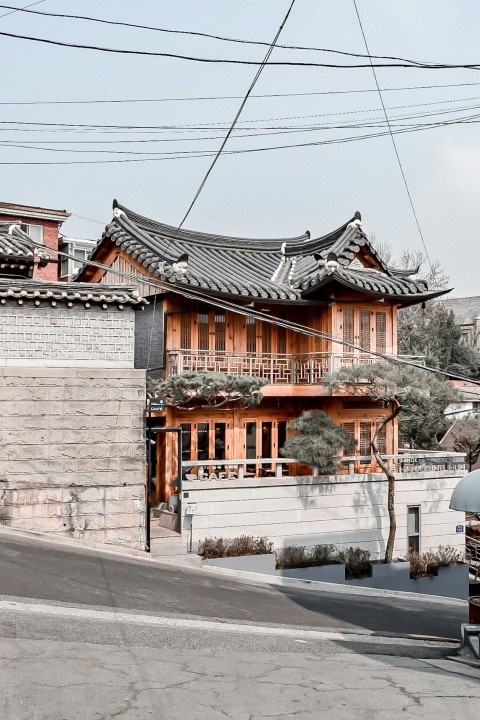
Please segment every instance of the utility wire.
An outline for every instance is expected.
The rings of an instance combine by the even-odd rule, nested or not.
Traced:
[[[201,63],[213,64],[258,65],[255,60],[244,60],[228,58],[212,58],[175,53],[117,48],[62,41],[21,34],[10,33],[1,31],[0,36],[61,47],[132,56],[161,57]],[[457,69],[480,70],[480,63],[464,64],[430,63],[418,63],[414,61],[408,62],[395,62],[375,63],[374,67],[383,68],[391,67],[430,70]],[[290,66],[295,67],[315,67],[339,69],[362,69],[371,67],[372,63],[342,64],[301,61],[274,61],[269,65],[280,67]]]
[[[190,151],[177,151],[170,153],[165,151],[157,157],[150,157],[96,160],[40,161],[0,161],[0,166],[15,166],[84,165],[131,163],[169,161],[209,157],[215,157],[218,151],[200,151],[192,150]],[[297,148],[315,147],[340,144],[373,139],[390,135],[389,130],[385,131],[319,141],[308,142],[233,150],[225,150],[222,155],[237,155]],[[472,124],[480,122],[480,115],[475,115],[463,120],[454,120],[440,121],[391,130],[395,134],[410,133],[431,130],[451,125],[466,124]]]
[[[203,189],[228,140],[229,139],[250,95],[258,80],[271,55],[278,39],[290,15],[296,0],[292,0],[286,14],[257,71],[245,95],[225,137],[211,163],[194,196],[192,201],[189,206],[178,227],[179,230],[188,217],[191,211]]]
[[[15,128],[6,128],[2,126],[14,125],[29,128],[85,129],[90,131],[101,130],[178,131],[186,132],[195,131],[224,130],[230,129],[230,121],[221,121],[197,123],[153,125],[133,125],[81,123],[44,122],[34,121],[11,120],[0,120],[0,130],[11,130]],[[338,112],[264,118],[258,118],[237,121],[234,131],[239,132],[244,132],[249,129],[267,130],[307,128],[313,127],[309,125],[290,125],[260,126],[256,128],[249,128],[237,127],[241,125],[251,125],[255,123],[280,122],[287,120],[294,120],[342,116],[381,112],[382,108],[368,108],[370,109]],[[394,115],[390,120],[409,119],[419,119],[432,116],[452,114],[467,110],[477,110],[480,106],[476,104],[444,109],[440,109],[411,113],[402,113]],[[478,100],[479,96],[473,97],[427,103],[393,106],[388,109],[392,110],[455,103]],[[382,116],[359,121],[345,122],[345,127],[372,121],[386,123]],[[317,123],[317,125],[327,126],[333,123]]]
[[[183,35],[208,38],[226,42],[269,47],[271,43],[263,41],[256,41],[239,38],[228,37],[195,31],[177,30],[163,28],[155,26],[137,24],[120,21],[116,21],[88,16],[76,15],[28,10],[30,5],[23,8],[14,8],[8,5],[0,5],[0,8],[5,8],[12,9],[13,12],[23,12],[36,15],[66,19],[74,19],[103,24],[140,29],[176,35]],[[283,49],[322,52],[327,53],[338,54],[344,56],[365,58],[369,56],[359,53],[348,52],[335,49],[322,48],[305,46],[285,45],[276,44],[276,47]],[[401,61],[418,64],[424,64],[424,61],[417,61],[395,56],[371,56],[377,59],[385,59]],[[34,2],[32,5],[39,4]]]
[[[17,12],[36,12],[32,11],[27,10],[27,9],[39,4],[45,2],[45,0],[37,0],[37,2],[34,2],[21,8],[10,6],[4,5],[0,5],[0,7],[5,8],[11,11],[4,13],[0,15],[0,19],[4,17],[8,16]]]
[[[166,156],[199,155],[204,156],[205,150],[185,150],[163,151],[158,149],[154,151],[111,149],[56,147],[50,147],[54,145],[99,145],[150,144],[178,142],[188,143],[223,139],[223,135],[218,136],[209,136],[173,138],[158,138],[123,140],[77,140],[73,141],[63,140],[50,141],[40,140],[0,140],[0,146],[48,152],[82,154],[93,154],[151,156],[159,157],[159,153]],[[253,138],[261,138],[279,135],[286,135],[322,132],[335,130],[372,129],[382,130],[383,124],[375,122],[366,122],[353,124],[337,125],[304,126],[268,131],[258,128],[262,132],[246,132],[241,135],[236,135],[231,139],[238,140]],[[423,123],[414,125],[390,125],[401,131],[411,131],[421,128],[429,128],[436,127],[438,123]],[[479,114],[472,116],[465,116],[449,123],[454,124],[464,123],[465,119],[480,118]],[[339,138],[339,140],[348,140],[348,138]]]
[[[384,102],[382,94],[370,53],[365,33],[363,27],[358,9],[356,0],[353,0],[353,2],[357,17],[367,53],[370,59],[371,68],[380,100],[384,113],[389,132],[397,160],[413,214],[421,240],[432,274],[434,273],[433,267],[424,238],[423,234],[410,191],[395,140],[390,124],[389,117]]]
[[[358,344],[343,339],[279,317],[264,313],[242,305],[206,294],[193,288],[185,289],[161,280],[150,280],[145,276],[112,268],[112,267],[91,259],[87,259],[83,267],[90,266],[105,270],[114,275],[130,280],[135,284],[141,283],[164,292],[170,292],[174,294],[236,313],[247,317],[251,317],[276,326],[280,326],[297,333],[326,340],[393,363],[412,367],[438,375],[468,382],[480,386],[480,381],[467,377],[452,373],[446,370],[418,364],[410,360],[365,348]],[[61,251],[55,251],[29,238],[27,242],[31,247],[49,251],[56,256],[77,260],[74,255]],[[268,302],[268,298],[249,298],[249,300],[260,302]]]
[[[138,103],[187,102],[194,101],[213,101],[242,99],[243,96],[227,96],[201,96],[157,98],[103,99],[71,100],[47,100],[25,101],[0,101],[0,106],[45,105],[121,104]],[[349,90],[338,90],[314,92],[280,93],[258,94],[251,94],[249,99],[261,99],[291,97],[327,96],[334,95],[377,93],[377,89],[351,89]],[[407,86],[392,88],[382,88],[382,92],[395,92],[445,88],[469,87],[480,85],[480,83],[451,83],[449,84],[442,84]],[[444,102],[455,102],[453,100]]]

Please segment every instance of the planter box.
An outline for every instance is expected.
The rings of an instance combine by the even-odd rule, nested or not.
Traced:
[[[388,563],[390,564],[380,563],[371,565],[371,577],[353,580],[346,580],[346,584],[354,586],[367,587],[382,589],[412,592],[410,574],[410,566],[408,562]]]
[[[431,577],[418,578],[410,581],[414,586],[413,592],[444,596],[464,600],[468,600],[469,590],[469,566],[466,564],[455,565],[438,568],[438,574]]]
[[[469,586],[468,581],[468,564],[439,567],[438,574],[430,577],[422,577],[415,579],[410,578],[410,569],[408,561],[388,564],[381,563],[372,565],[372,577],[359,580],[347,580],[346,585],[402,591],[449,597],[464,600],[468,599]]]
[[[315,581],[345,584],[345,564],[330,564],[330,565],[278,570],[274,573],[278,576]]]
[[[207,565],[212,565],[218,567],[264,574],[275,575],[275,570],[276,556],[274,552],[268,554],[243,556],[233,557],[228,557],[202,560],[202,564]]]

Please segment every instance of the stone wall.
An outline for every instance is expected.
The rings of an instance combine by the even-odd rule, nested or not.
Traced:
[[[0,521],[16,528],[62,534],[85,540],[127,545],[139,549],[145,549],[145,446],[144,441],[145,371],[127,368],[19,367],[0,367]],[[72,337],[85,331],[81,326],[75,329],[68,324],[54,327],[67,327]],[[41,327],[48,327],[48,316],[42,316]],[[109,332],[108,317],[97,312],[107,324],[105,331]],[[119,349],[114,351],[124,355],[130,351]],[[122,315],[117,313],[117,324],[122,322]],[[121,324],[116,337],[123,333]],[[133,317],[128,320],[133,328]],[[27,348],[30,341],[23,339]],[[118,343],[112,338],[110,345]]]
[[[256,478],[252,480],[208,481],[183,481],[183,510],[189,504],[196,504],[196,513],[193,518],[193,544],[207,537],[233,538],[242,535],[266,536],[278,548],[289,544],[298,545],[334,544],[338,547],[359,546],[370,551],[373,560],[384,555],[389,527],[387,507],[387,485],[381,473],[312,477]],[[465,526],[465,513],[449,510],[450,497],[463,472],[442,470],[438,471],[398,475],[396,486],[397,531],[394,555],[401,558],[407,556],[407,506],[420,506],[420,548],[422,552],[443,545],[452,545],[463,552],[465,545],[464,531],[456,533],[457,525]],[[191,518],[183,517],[183,529],[189,534]]]
[[[28,305],[0,304],[0,365],[16,364],[65,365],[77,366],[82,364],[89,365],[124,366],[133,367],[134,347],[134,314],[132,310],[103,310],[97,306],[89,308],[80,305],[69,309],[63,305],[53,307],[45,305],[38,307],[30,303]]]

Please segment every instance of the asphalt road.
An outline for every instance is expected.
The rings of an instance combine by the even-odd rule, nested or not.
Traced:
[[[371,597],[261,584],[207,574],[203,571],[174,567],[166,564],[139,562],[134,558],[115,556],[82,548],[78,549],[57,545],[37,539],[15,537],[0,534],[0,596],[35,599],[67,604],[119,609],[189,618],[205,618],[254,624],[338,630],[372,631],[382,634],[415,634],[459,638],[461,623],[468,620],[467,607],[455,602],[437,602],[386,597]]]

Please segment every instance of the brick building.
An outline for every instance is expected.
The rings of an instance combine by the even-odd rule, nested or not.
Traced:
[[[8,223],[10,226],[15,225],[33,241],[53,250],[58,250],[59,242],[59,229],[63,222],[70,217],[70,213],[64,210],[58,210],[10,203],[0,202],[0,224]],[[58,265],[55,255],[49,255],[54,261],[45,265],[37,264],[33,269],[33,278],[51,281],[57,280],[59,276]]]

